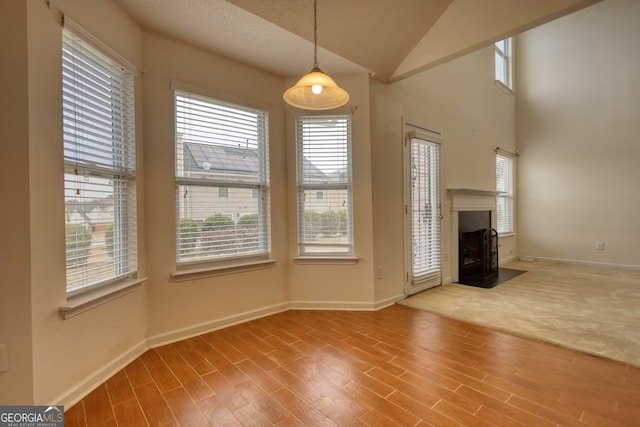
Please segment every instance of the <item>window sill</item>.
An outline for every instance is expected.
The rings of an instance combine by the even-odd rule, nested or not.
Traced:
[[[277,259],[265,259],[261,260],[258,260],[232,264],[211,266],[195,269],[188,269],[172,273],[171,277],[174,282],[180,282],[218,276],[238,273],[263,269],[274,267],[277,262]]]
[[[67,300],[67,304],[60,307],[59,311],[65,321],[84,312],[103,304],[135,291],[139,289],[148,278],[143,278],[127,280],[117,285],[114,285],[95,290],[81,295],[72,297]]]
[[[500,81],[499,80],[495,80],[495,84],[501,89],[512,96],[515,95],[515,91],[511,88]]]
[[[498,236],[499,238],[504,237],[509,237],[516,236],[516,233],[514,232],[508,232],[506,233],[498,233]]]
[[[358,263],[359,258],[355,256],[299,256],[294,258],[294,262],[297,264],[306,265],[326,265],[330,264],[339,265],[354,265]]]

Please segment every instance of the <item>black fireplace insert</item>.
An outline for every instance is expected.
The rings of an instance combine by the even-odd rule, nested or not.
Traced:
[[[476,211],[472,212],[459,212],[459,283],[481,287],[492,287],[498,274],[498,232],[491,227],[491,211]]]

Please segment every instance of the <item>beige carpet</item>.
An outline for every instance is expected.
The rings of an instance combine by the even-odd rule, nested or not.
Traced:
[[[514,261],[500,267],[528,271],[492,289],[486,289],[456,284],[445,285],[425,291],[400,302],[404,305],[504,331],[518,335],[627,363],[640,367],[640,271],[542,262],[528,262]]]

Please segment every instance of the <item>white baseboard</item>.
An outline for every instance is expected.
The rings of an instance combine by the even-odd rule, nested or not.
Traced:
[[[66,408],[70,408],[98,387],[141,355],[148,349],[146,340],[145,339],[132,347],[120,356],[116,358],[102,367],[92,375],[86,378],[56,398],[51,401],[61,405]]]
[[[598,267],[616,268],[620,269],[640,271],[640,265],[632,265],[609,263],[605,263],[589,261],[578,260],[564,259],[559,258],[541,257],[537,256],[535,257],[530,257],[535,261],[546,262],[550,262],[570,264]],[[526,257],[520,257],[521,260]]]
[[[349,310],[358,311],[375,311],[375,303],[369,302],[339,301],[304,301],[300,300],[296,301],[295,300],[290,302],[290,310],[324,310],[345,311]]]
[[[516,256],[510,256],[503,259],[500,259],[498,264],[500,265],[508,263],[512,261],[518,260],[518,257]]]
[[[401,300],[405,299],[407,297],[404,293],[392,297],[377,301],[374,304],[374,310],[380,310],[390,306]]]
[[[376,311],[392,305],[401,300],[407,297],[403,294],[398,295],[373,302],[336,301],[304,301],[300,300],[290,302],[290,310],[317,310],[340,311]]]
[[[287,311],[290,305],[288,302],[281,303],[254,310],[249,311],[183,328],[148,337],[147,341],[149,348],[153,348],[179,341],[220,329],[282,312]]]

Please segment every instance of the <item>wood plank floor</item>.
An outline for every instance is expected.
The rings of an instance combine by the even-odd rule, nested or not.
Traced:
[[[150,350],[65,412],[65,426],[296,426],[459,426],[636,426],[640,425],[640,368],[609,361],[398,305],[375,312],[289,311]]]

